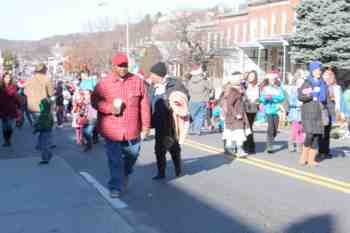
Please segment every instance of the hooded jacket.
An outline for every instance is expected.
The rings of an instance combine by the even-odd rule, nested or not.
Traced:
[[[191,100],[191,101],[196,102],[201,102],[208,101],[211,94],[213,90],[213,88],[209,80],[206,79],[200,75],[196,75],[198,76],[194,76],[188,81],[188,85],[187,87],[190,92]]]
[[[170,94],[174,91],[178,91],[184,93],[190,99],[188,91],[182,83],[182,82],[174,78],[167,78],[165,86],[165,92],[160,95],[156,95],[154,90],[151,103],[152,101],[152,126],[156,131],[156,137],[162,138],[166,136],[171,136],[169,137],[176,138],[175,126],[172,109],[170,107],[169,102],[169,98]]]
[[[11,85],[4,87],[0,88],[0,118],[6,118],[15,119],[17,116],[17,111],[20,107],[21,105],[21,101],[20,97],[17,93],[17,91],[16,86],[11,84]]]

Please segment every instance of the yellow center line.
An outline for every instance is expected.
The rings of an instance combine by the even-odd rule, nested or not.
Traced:
[[[335,190],[350,194],[350,184],[348,183],[325,177],[311,173],[287,167],[282,165],[267,161],[250,157],[246,159],[241,159],[237,158],[236,160],[243,163],[251,165],[268,170],[291,177],[311,183],[315,184]],[[204,151],[211,153],[224,153],[224,150],[193,141],[187,139],[185,145]]]

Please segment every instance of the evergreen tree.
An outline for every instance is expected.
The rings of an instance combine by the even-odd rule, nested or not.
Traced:
[[[296,30],[291,39],[291,51],[292,59],[298,63],[308,63],[313,60],[318,59],[326,65],[333,66],[341,68],[350,67],[350,0],[302,0],[296,10],[297,15]]]

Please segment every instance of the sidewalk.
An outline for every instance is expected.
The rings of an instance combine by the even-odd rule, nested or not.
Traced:
[[[37,165],[38,158],[28,158],[20,159],[0,160],[0,175],[1,179],[0,194],[1,199],[0,210],[1,233],[16,233],[20,232],[31,233],[51,232],[60,233],[133,233],[134,231],[128,223],[122,219],[118,213],[112,209],[106,201],[98,194],[96,190],[71,169],[71,168],[61,157],[54,157],[50,165],[41,167]]]

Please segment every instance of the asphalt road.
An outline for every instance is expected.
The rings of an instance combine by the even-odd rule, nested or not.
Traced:
[[[172,163],[168,161],[167,180],[155,182],[151,178],[156,172],[155,157],[153,151],[153,141],[143,142],[141,155],[132,178],[128,194],[120,198],[129,206],[124,209],[117,210],[131,225],[139,226],[140,232],[185,233],[283,233],[350,233],[350,191],[349,156],[341,152],[347,149],[348,141],[333,142],[333,148],[338,156],[331,160],[323,161],[319,168],[300,167],[297,163],[298,155],[288,153],[286,149],[287,134],[283,130],[278,139],[279,151],[271,156],[263,153],[265,134],[263,130],[259,130],[256,136],[258,144],[258,153],[247,160],[236,160],[232,161],[220,153],[221,147],[220,134],[191,137],[183,150],[184,176],[175,180]],[[87,172],[97,179],[105,187],[109,176],[102,142],[95,147],[92,152],[83,153],[81,148],[74,144],[73,130],[68,127],[55,130],[55,140],[57,147],[54,151],[55,155],[64,158],[76,172]],[[0,157],[7,159],[39,155],[34,150],[34,138],[29,128],[25,128],[15,134],[14,145],[12,149],[0,149]]]

